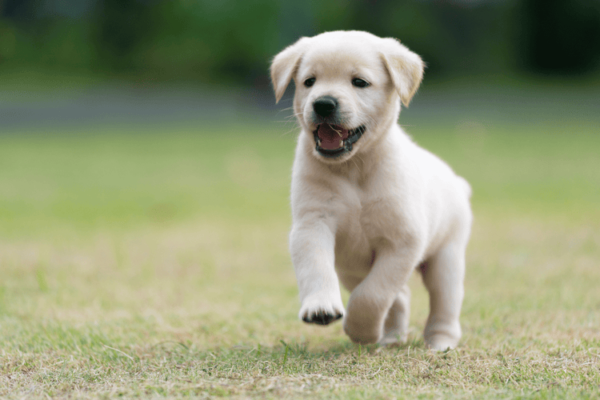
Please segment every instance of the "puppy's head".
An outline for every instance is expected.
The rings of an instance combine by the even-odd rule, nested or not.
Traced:
[[[314,142],[314,155],[323,161],[331,163],[343,162],[380,139],[396,121],[400,110],[400,101],[407,106],[420,84],[423,74],[423,63],[421,58],[394,39],[384,39],[365,32],[351,31],[338,31],[325,33],[311,38],[302,38],[276,56],[271,66],[271,76],[278,103],[290,81],[294,79],[296,86],[294,101],[294,111],[302,128]]]

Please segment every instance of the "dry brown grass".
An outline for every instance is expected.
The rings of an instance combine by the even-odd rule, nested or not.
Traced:
[[[281,149],[262,149],[261,142],[236,137],[236,145],[256,146],[251,174],[232,178],[231,150],[226,138],[212,140],[223,150],[212,155],[219,163],[210,170],[193,164],[198,151],[210,158],[211,149],[188,151],[187,140],[194,146],[196,138],[182,135],[180,148],[161,139],[153,139],[171,158],[138,158],[140,178],[158,161],[165,179],[148,181],[149,188],[135,186],[126,173],[96,182],[114,203],[93,203],[99,195],[92,185],[81,188],[72,179],[46,173],[47,163],[32,167],[31,175],[45,178],[47,192],[68,195],[38,201],[42,206],[52,201],[59,205],[28,213],[17,207],[19,199],[30,202],[31,191],[6,168],[0,176],[5,216],[0,245],[0,396],[11,398],[73,397],[77,398],[148,397],[366,398],[598,398],[600,394],[600,267],[600,213],[589,205],[596,194],[574,199],[564,207],[552,200],[540,200],[542,211],[530,208],[525,200],[507,201],[524,194],[522,186],[499,189],[519,192],[515,196],[502,192],[492,201],[501,172],[472,170],[476,221],[469,250],[463,319],[464,337],[458,349],[441,354],[425,350],[421,334],[427,311],[427,297],[418,278],[413,276],[412,332],[406,346],[387,348],[353,346],[343,334],[340,323],[326,328],[308,326],[297,320],[297,289],[287,250],[287,179],[292,141],[282,138]],[[71,161],[82,168],[104,160],[105,154],[82,145]],[[575,147],[572,163],[566,155],[561,163],[576,172],[592,163]],[[129,164],[138,147],[125,151],[120,147],[122,154],[113,155],[114,170]],[[199,174],[215,193],[206,194],[190,183]],[[142,202],[151,193],[164,197],[158,206]],[[54,147],[32,149],[47,160]],[[511,175],[521,164],[511,161],[502,166]],[[457,147],[446,148],[448,158],[460,158]],[[22,143],[4,142],[15,151]],[[503,155],[490,150],[496,163]],[[111,192],[115,178],[124,180]],[[469,177],[468,164],[458,164]],[[534,193],[544,193],[544,187],[533,187]],[[128,196],[141,200],[130,206]],[[82,208],[86,204],[97,204],[95,209]]]

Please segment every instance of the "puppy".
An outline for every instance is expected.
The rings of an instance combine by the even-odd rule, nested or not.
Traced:
[[[459,319],[463,295],[465,252],[471,230],[470,185],[439,158],[415,144],[397,123],[402,103],[407,106],[420,85],[424,66],[420,57],[395,40],[357,31],[336,31],[301,39],[278,54],[272,62],[271,75],[277,103],[293,78],[296,86],[293,108],[301,128],[293,166],[291,197],[293,224],[290,236],[290,249],[298,284],[301,302],[300,317],[304,322],[326,325],[344,316],[344,330],[353,342],[389,344],[406,341],[409,319],[410,292],[407,283],[412,270],[419,268],[430,298],[430,311],[424,334],[426,345],[432,349],[443,350],[456,347],[462,334]],[[339,281],[351,292],[346,312],[342,303]]]

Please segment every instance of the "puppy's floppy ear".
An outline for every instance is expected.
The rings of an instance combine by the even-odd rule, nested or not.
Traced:
[[[299,64],[308,40],[308,38],[303,37],[293,44],[289,46],[275,56],[270,68],[271,78],[273,85],[277,102],[279,102],[296,71]]]
[[[408,106],[413,96],[416,92],[422,80],[424,68],[424,64],[420,57],[398,41],[390,38],[386,38],[384,48],[382,52],[382,58],[385,66],[398,93],[403,104]]]

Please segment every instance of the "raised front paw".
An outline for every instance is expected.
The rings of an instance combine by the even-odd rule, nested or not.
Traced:
[[[320,325],[327,325],[342,318],[344,314],[344,308],[340,300],[335,299],[325,295],[311,295],[304,300],[300,311],[299,316],[305,323],[314,323]]]

